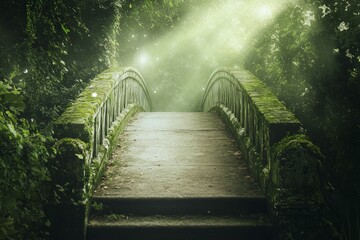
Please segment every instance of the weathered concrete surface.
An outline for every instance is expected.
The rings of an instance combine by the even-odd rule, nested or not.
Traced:
[[[138,113],[120,137],[118,147],[105,173],[104,179],[94,195],[97,196],[146,198],[159,197],[179,198],[213,197],[250,197],[262,196],[257,185],[252,180],[234,140],[226,130],[225,126],[215,113]]]
[[[159,215],[151,216],[138,216],[116,215],[106,215],[101,218],[96,219],[92,221],[92,225],[105,225],[109,227],[121,225],[123,227],[168,227],[172,227],[176,226],[179,227],[183,226],[204,227],[220,227],[225,226],[229,227],[254,226],[270,226],[267,217],[260,214],[245,216],[247,217],[242,219],[234,216],[225,216],[203,215],[192,215],[178,216],[174,215],[166,216]]]

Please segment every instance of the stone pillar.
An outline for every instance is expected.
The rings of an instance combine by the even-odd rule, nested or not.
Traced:
[[[313,144],[303,135],[295,135],[284,139],[275,145],[272,160],[272,165],[270,171],[270,183],[267,193],[270,205],[270,209],[273,219],[279,230],[279,239],[305,239],[309,240],[314,239],[331,239],[326,230],[324,221],[325,213],[325,205],[320,190],[320,185],[318,173],[321,162],[324,158],[317,147]]]
[[[81,240],[85,239],[86,217],[86,213],[87,209],[85,201],[85,163],[86,159],[85,144],[81,140],[69,138],[65,138],[56,142],[54,147],[56,151],[56,155],[50,166],[52,178],[52,188],[54,191],[54,197],[48,207],[48,212],[51,224],[51,231],[50,233],[51,239],[72,239]]]

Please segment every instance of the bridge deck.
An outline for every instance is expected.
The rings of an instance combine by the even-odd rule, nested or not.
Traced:
[[[120,137],[118,146],[106,171],[104,178],[95,195],[101,197],[122,197],[145,198],[159,197],[172,198],[231,197],[263,197],[258,187],[249,176],[248,170],[232,137],[226,130],[225,126],[215,113],[167,113],[138,113]]]

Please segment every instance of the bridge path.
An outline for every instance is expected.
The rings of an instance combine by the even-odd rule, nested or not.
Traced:
[[[139,113],[120,138],[119,146],[114,155],[113,161],[106,173],[105,178],[96,195],[117,195],[139,197],[180,197],[245,196],[261,195],[258,187],[254,187],[248,175],[248,171],[234,140],[226,130],[221,120],[213,113]]]
[[[211,239],[226,236],[229,240],[233,236],[244,235],[253,239],[262,239],[266,236],[269,240],[270,224],[267,219],[265,199],[258,187],[251,178],[234,140],[219,117],[214,113],[160,113],[138,113],[119,138],[118,146],[106,171],[103,179],[94,196],[95,201],[100,202],[105,206],[104,213],[111,214],[117,213],[119,217],[96,216],[91,218],[88,230],[88,239],[98,239],[102,238],[113,239],[120,234],[125,234],[125,239],[142,239],[145,235],[147,239]]]

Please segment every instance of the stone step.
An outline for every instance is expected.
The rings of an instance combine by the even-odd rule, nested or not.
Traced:
[[[273,239],[273,229],[267,216],[267,205],[265,197],[259,187],[251,177],[245,162],[232,136],[227,131],[220,118],[214,113],[141,113],[136,115],[119,138],[118,145],[100,183],[97,188],[92,199],[96,206],[102,206],[100,210],[92,210],[87,230],[87,240],[163,240],[221,240],[242,240]]]
[[[148,216],[124,215],[111,214],[109,215],[104,215],[92,218],[89,223],[88,227],[87,236],[87,240],[99,240],[103,239],[110,240],[140,240],[142,239],[151,240],[215,240],[224,239],[229,240],[236,239],[253,240],[264,239],[271,240],[274,236],[272,228],[266,215],[261,214],[230,216],[215,216],[210,214],[204,215],[182,215],[164,216],[160,215]]]
[[[191,197],[187,198],[181,197],[132,197],[108,196],[95,196],[93,201],[102,206],[101,213],[140,214],[148,215],[151,214],[205,214],[209,213],[217,215],[227,215],[247,213],[263,213],[267,212],[266,205],[266,201],[265,197],[261,196],[228,197]]]

